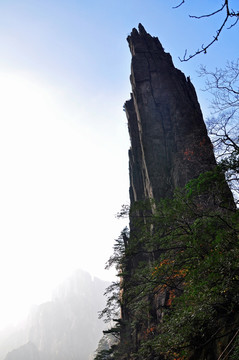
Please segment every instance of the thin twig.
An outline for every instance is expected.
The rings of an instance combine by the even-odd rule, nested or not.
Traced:
[[[183,1],[178,5],[172,8],[174,9],[178,8],[184,4],[185,2],[185,0],[181,0]]]
[[[221,8],[209,14],[199,16],[189,15],[190,18],[194,18],[199,19],[207,17],[210,17],[222,11],[226,5],[226,3],[224,3]]]
[[[189,55],[188,58],[185,58],[185,55],[183,59],[179,58],[181,62],[185,62],[191,59],[197,55],[201,53],[207,53],[207,49],[214,43],[217,41],[218,41],[219,36],[228,20],[229,16],[227,15],[224,21],[219,30],[217,30],[217,33],[213,40],[205,46],[203,44],[201,50],[197,50],[193,55]],[[185,53],[186,55],[186,52]]]
[[[228,348],[235,338],[239,332],[239,328],[231,340],[223,351],[220,355],[217,360],[219,360],[223,357],[222,356]]]

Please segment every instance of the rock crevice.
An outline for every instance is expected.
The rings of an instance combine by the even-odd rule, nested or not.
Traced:
[[[166,53],[158,39],[148,34],[140,23],[139,30],[133,29],[131,35],[127,38],[132,56],[131,71],[130,79],[132,87],[131,99],[124,104],[128,120],[129,131],[131,142],[131,147],[129,155],[130,161],[130,192],[131,202],[152,198],[159,200],[163,197],[171,197],[175,188],[184,186],[189,180],[198,176],[201,172],[211,170],[216,164],[210,140],[208,136],[195,90],[190,80],[179,70],[174,67],[170,54]]]

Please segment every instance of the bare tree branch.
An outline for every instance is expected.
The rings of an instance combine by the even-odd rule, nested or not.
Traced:
[[[199,19],[207,17],[209,17],[213,16],[218,13],[222,11],[226,5],[226,3],[224,3],[221,8],[209,14],[201,15],[202,16],[189,15],[190,18],[194,18]]]
[[[178,8],[185,3],[185,0],[182,0],[181,3],[174,7],[172,8],[174,9]]]
[[[206,77],[206,86],[204,90],[209,92],[212,94],[213,98],[211,102],[212,113],[211,118],[207,120],[208,130],[213,144],[216,157],[225,172],[226,179],[235,197],[235,202],[238,203],[239,199],[239,125],[239,59],[235,60],[237,61],[227,62],[225,69],[217,68],[213,71],[209,71],[204,67],[202,66],[198,75]]]
[[[239,19],[239,10],[235,11],[231,8],[230,9],[229,2],[231,0],[224,0],[222,6],[214,11],[210,12],[207,14],[196,16],[198,15],[189,15],[191,19],[192,18],[197,19],[208,18],[212,17],[222,12],[225,12],[224,20],[222,22],[220,27],[216,30],[216,34],[214,35],[212,40],[207,43],[206,45],[202,44],[200,49],[196,50],[193,54],[187,55],[187,51],[186,49],[183,58],[179,57],[180,61],[185,62],[189,60],[202,53],[206,54],[208,49],[218,40],[222,32],[225,28],[228,30],[235,26],[238,23]],[[177,8],[181,7],[185,2],[185,0],[183,0],[176,6],[172,8]],[[228,24],[229,20],[233,18],[236,20],[226,28],[226,24]]]
[[[201,50],[197,50],[194,54],[192,54],[187,57],[184,56],[183,59],[179,57],[180,61],[185,62],[202,53],[206,54],[209,47],[211,47],[218,39],[220,35],[228,20],[228,15],[224,20],[223,24],[221,26],[217,32],[216,31],[216,36],[214,36],[213,40],[210,42],[205,46],[204,47],[204,43],[201,47]]]

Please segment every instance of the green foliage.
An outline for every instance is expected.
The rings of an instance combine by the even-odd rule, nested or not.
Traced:
[[[112,350],[112,349],[108,350],[102,350],[98,353],[94,359],[95,360],[106,360],[113,359]]]
[[[189,182],[184,190],[177,190],[173,199],[164,199],[158,204],[152,201],[145,204],[135,204],[131,211],[132,226],[136,229],[122,246],[116,245],[117,255],[114,260],[121,271],[121,286],[123,293],[119,299],[122,307],[130,314],[128,327],[130,334],[129,339],[136,338],[134,347],[138,350],[134,355],[131,348],[131,359],[188,359],[196,350],[199,355],[206,346],[214,344],[217,338],[222,338],[236,332],[238,325],[235,316],[239,309],[239,296],[238,291],[239,279],[238,212],[225,192],[225,180],[221,172],[221,168],[217,167],[214,171],[208,172]],[[115,359],[123,359],[124,346],[122,341],[117,348],[122,354]]]
[[[106,306],[99,314],[99,318],[104,318],[104,322],[110,322],[114,318],[118,318],[120,311],[120,291],[122,284],[122,282],[120,286],[120,281],[116,281],[111,284],[106,290],[104,295],[107,296],[107,301]],[[113,250],[114,250],[113,254],[108,261],[106,265],[106,269],[108,269],[112,266],[115,266],[119,276],[123,276],[126,272],[125,265],[125,253],[128,240],[129,236],[129,231],[127,227],[122,230],[122,231],[119,237],[115,241]]]
[[[94,360],[110,360],[114,359],[114,353],[116,349],[118,341],[119,340],[115,338],[114,330],[110,331],[105,331],[103,332],[104,334],[102,338],[100,339]]]

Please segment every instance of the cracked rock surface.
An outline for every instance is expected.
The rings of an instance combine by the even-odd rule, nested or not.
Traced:
[[[131,148],[129,152],[130,166],[130,192],[131,202],[152,198],[158,200],[163,197],[171,197],[176,187],[182,187],[190,180],[198,176],[201,172],[210,170],[216,165],[211,142],[207,134],[200,107],[194,87],[188,78],[179,70],[174,67],[170,54],[166,53],[158,39],[149,35],[140,23],[139,30],[133,29],[131,35],[127,38],[132,56],[131,71],[130,79],[132,87],[131,99],[124,104],[128,120],[128,124],[131,141]]]

